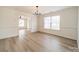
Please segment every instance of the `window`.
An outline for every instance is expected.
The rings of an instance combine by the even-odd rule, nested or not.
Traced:
[[[50,17],[45,17],[44,20],[44,28],[46,29],[50,29]]]
[[[51,19],[51,28],[55,30],[59,30],[60,28],[60,16],[52,16]]]
[[[60,16],[54,16],[50,17],[45,17],[44,20],[44,28],[47,29],[59,30],[60,28]]]

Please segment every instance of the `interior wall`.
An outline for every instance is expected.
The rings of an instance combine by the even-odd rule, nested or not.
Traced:
[[[77,39],[78,47],[79,49],[79,6],[78,8],[78,30],[77,35],[78,33],[77,37],[78,41]]]
[[[52,34],[57,35],[68,38],[72,39],[77,40],[77,15],[78,11],[77,7],[72,7],[58,11],[54,12],[50,12],[50,13],[44,15],[38,16],[38,31],[44,32]],[[60,16],[60,30],[51,30],[42,28],[45,26],[43,26],[44,24],[43,20],[44,22],[44,17],[47,16],[55,16],[58,15]]]
[[[23,15],[27,17],[30,17],[30,14],[29,14],[19,11],[6,7],[0,7],[0,39],[3,39],[8,37],[17,36],[18,35],[18,31],[19,29],[18,30],[19,18],[17,18],[21,15]]]
[[[36,15],[32,15],[31,18],[30,22],[30,26],[31,32],[36,32],[37,30],[37,16]]]

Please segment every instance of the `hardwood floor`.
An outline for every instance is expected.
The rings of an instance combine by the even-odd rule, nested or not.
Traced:
[[[77,48],[77,42],[74,40],[69,39],[61,37],[55,36],[56,35],[51,35],[43,33],[38,32],[34,33],[31,33],[24,30],[20,30],[19,33],[19,37],[16,37],[8,38],[0,40],[0,51],[3,52],[72,52],[74,48]]]

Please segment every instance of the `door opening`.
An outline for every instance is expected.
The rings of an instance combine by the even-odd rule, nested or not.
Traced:
[[[20,16],[19,19],[19,28],[22,29],[23,29],[25,25],[24,24],[24,20],[23,16]]]

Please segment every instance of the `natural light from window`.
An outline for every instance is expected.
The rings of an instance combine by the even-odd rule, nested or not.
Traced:
[[[24,20],[23,19],[19,19],[19,27],[24,27]]]
[[[55,30],[60,30],[60,16],[52,16],[51,19],[52,17],[51,22],[51,28]]]
[[[50,29],[50,17],[45,17],[44,20],[44,28],[46,29]]]
[[[56,30],[60,30],[60,16],[52,16],[50,17],[44,17],[44,29],[49,29]]]

